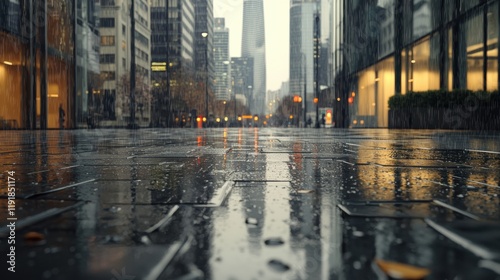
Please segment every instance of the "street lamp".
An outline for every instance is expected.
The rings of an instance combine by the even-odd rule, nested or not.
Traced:
[[[208,32],[202,32],[201,35],[202,37],[207,39],[206,41],[205,56],[205,117],[209,118],[208,117],[208,39]]]
[[[316,128],[320,128],[319,117],[319,109],[318,105],[319,93],[319,53],[320,27],[319,23],[320,19],[319,12],[318,10],[315,15],[315,45],[315,57],[314,55],[315,61],[315,96],[314,100],[316,104],[316,122],[315,126]]]
[[[252,88],[253,88],[250,84],[248,87],[248,95],[247,99],[248,109],[250,112],[251,114],[251,103],[252,103],[250,99],[251,95],[250,97],[251,94],[253,97]]]

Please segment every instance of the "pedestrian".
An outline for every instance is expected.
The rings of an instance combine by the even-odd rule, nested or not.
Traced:
[[[311,127],[312,123],[312,120],[310,116],[307,121],[307,126],[310,127]]]
[[[60,129],[64,129],[65,113],[64,108],[63,110],[62,104],[60,104],[59,109],[59,123]]]
[[[326,127],[326,123],[325,114],[322,114],[322,116],[321,123],[323,127]]]

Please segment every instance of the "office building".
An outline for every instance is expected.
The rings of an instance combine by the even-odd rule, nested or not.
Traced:
[[[101,1],[99,30],[100,34],[100,77],[101,89],[97,96],[99,99],[94,104],[89,113],[96,113],[97,117],[102,119],[101,126],[124,126],[130,122],[130,109],[131,53],[131,26],[129,1],[123,0],[105,0]],[[136,83],[135,92],[136,105],[135,110],[136,122],[142,126],[148,126],[151,120],[150,102],[150,82],[151,36],[149,2],[142,0],[137,0],[134,5],[135,15],[135,79]]]
[[[238,100],[242,100],[244,105],[248,106],[249,101],[252,97],[253,81],[254,76],[253,63],[253,58],[249,57],[232,57],[231,62],[232,91]]]
[[[320,32],[316,33],[316,17],[320,17],[320,1],[312,0],[292,0],[290,8],[290,70],[289,77],[290,95],[301,95],[304,101],[302,106],[306,109],[308,115],[312,117],[314,112],[313,100],[316,95],[315,92],[316,89],[315,84],[316,69],[315,65],[316,61],[316,51],[317,37],[320,37]],[[322,48],[318,48],[320,54]],[[323,72],[325,69],[321,69]],[[304,97],[304,91],[306,92]]]
[[[392,95],[440,89],[452,91],[456,89],[481,90],[491,91],[498,89],[499,77],[498,67],[499,1],[445,0],[441,1],[425,0],[403,1],[389,0],[377,1],[335,1],[332,48],[334,56],[334,88],[335,100],[334,113],[339,127],[388,127],[388,100]]]
[[[252,94],[249,101],[249,105],[250,111],[254,114],[262,114],[265,109],[266,87],[266,65],[265,42],[265,36],[264,13],[263,0],[245,0],[243,8],[243,22],[242,45],[241,57],[249,57],[253,58],[253,70],[254,72]]]
[[[231,67],[229,49],[229,29],[225,27],[225,22],[224,18],[215,18],[214,39],[214,46],[213,51],[215,70],[214,93],[216,101],[220,101],[222,100],[229,101],[231,98]]]

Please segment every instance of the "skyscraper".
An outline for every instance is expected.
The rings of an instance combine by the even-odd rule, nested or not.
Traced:
[[[213,63],[213,52],[209,51],[207,54],[206,50],[213,50],[213,34],[212,32],[214,27],[213,6],[213,0],[194,0],[195,12],[195,32],[194,36],[195,46],[195,68],[199,77],[204,77],[205,69],[205,63],[209,62],[207,66],[209,78],[209,87],[212,86],[214,66]],[[200,36],[204,32],[208,32],[207,38]],[[208,57],[206,62],[205,53]]]
[[[232,91],[236,98],[246,101],[243,103],[248,106],[249,101],[248,100],[251,95],[251,89],[253,89],[253,58],[247,57],[231,57],[231,62]]]
[[[254,68],[254,76],[253,80],[254,84],[253,89],[253,95],[249,103],[249,108],[253,114],[263,114],[265,106],[266,84],[266,69],[265,46],[265,32],[263,4],[263,0],[245,0],[243,8],[242,57],[249,57],[253,58]]]
[[[225,18],[215,18],[214,41],[214,53],[215,75],[215,83],[214,87],[216,100],[222,100],[229,101],[231,93],[231,68],[229,50],[229,29],[225,27]]]
[[[320,6],[320,1],[316,0],[292,0],[290,8],[290,72],[289,76],[290,82],[290,95],[302,95],[307,111],[307,115],[314,119],[315,115],[313,103],[315,88],[315,71],[314,67],[315,47],[315,29],[314,24],[315,14],[319,12]],[[306,95],[304,98],[304,87],[306,91]]]
[[[99,125],[106,126],[122,126],[131,119],[134,112],[136,121],[141,125],[147,125],[150,121],[150,104],[149,99],[150,77],[150,59],[151,55],[150,40],[151,36],[149,4],[144,1],[136,1],[134,8],[134,36],[132,38],[130,15],[130,8],[125,1],[101,1],[99,33],[100,37],[100,55],[99,59],[101,79],[101,88],[89,103],[88,115],[102,115],[103,120]],[[135,55],[135,112],[130,111],[131,102],[129,86],[131,82],[130,78],[132,55]],[[135,54],[131,53],[131,43],[134,37],[134,42]]]

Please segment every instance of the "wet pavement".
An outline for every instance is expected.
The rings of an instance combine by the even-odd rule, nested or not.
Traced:
[[[397,271],[385,271],[378,261],[388,261],[427,269],[426,279],[500,279],[500,133],[445,131],[233,128],[229,129],[127,130],[21,131],[0,131],[0,223],[1,279],[348,279],[380,279],[405,278]],[[8,189],[9,182],[15,179],[15,200]],[[15,234],[7,227],[14,222]],[[14,263],[16,273],[8,271]]]

